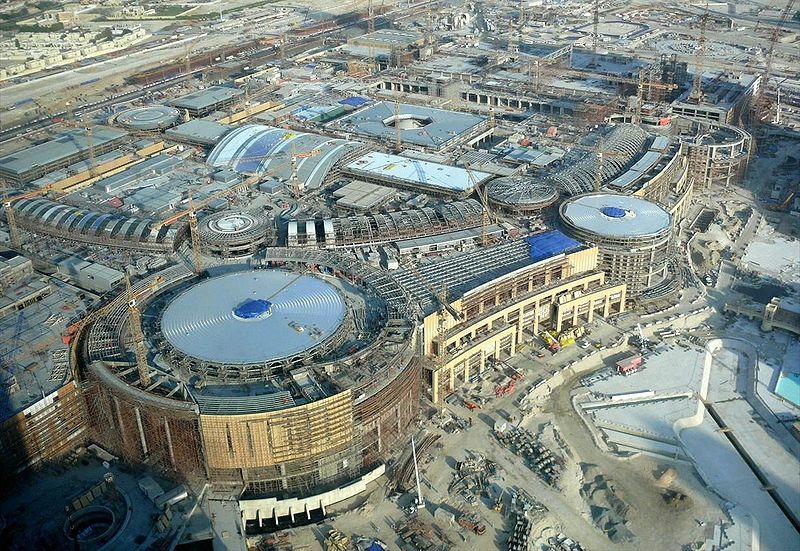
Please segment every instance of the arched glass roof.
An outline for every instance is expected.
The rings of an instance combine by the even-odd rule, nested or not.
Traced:
[[[228,133],[212,151],[207,160],[208,165],[218,168],[225,168],[242,173],[259,172],[277,179],[288,179],[291,174],[291,154],[297,155],[298,177],[309,188],[317,188],[321,186],[329,170],[346,155],[361,147],[362,143],[338,139],[334,139],[319,135],[260,125],[246,125]]]

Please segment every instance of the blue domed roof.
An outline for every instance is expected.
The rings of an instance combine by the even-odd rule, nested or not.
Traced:
[[[234,310],[234,315],[238,318],[246,320],[262,318],[270,314],[272,305],[272,303],[263,299],[247,299],[238,305]]]
[[[601,208],[601,212],[605,215],[611,218],[621,218],[625,217],[627,210],[617,207],[606,206]]]

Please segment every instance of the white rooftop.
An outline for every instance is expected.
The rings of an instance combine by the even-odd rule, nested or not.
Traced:
[[[472,180],[467,170],[463,168],[407,158],[399,156],[377,152],[370,152],[349,164],[346,168],[361,173],[369,173],[378,177],[382,176],[386,177],[389,183],[393,179],[406,183],[458,191],[468,191],[475,185],[489,179],[492,175],[484,172],[472,171]]]

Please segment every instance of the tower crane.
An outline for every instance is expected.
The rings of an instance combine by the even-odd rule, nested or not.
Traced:
[[[290,180],[290,186],[292,194],[294,198],[299,198],[304,189],[304,185],[300,180],[298,176],[298,160],[315,156],[320,153],[320,149],[315,149],[305,152],[296,153],[293,147],[290,156],[291,173]]]
[[[780,37],[780,33],[795,3],[795,0],[789,0],[782,11],[776,24],[771,30],[769,36],[769,40],[765,57],[765,65],[755,97],[752,101],[755,116],[752,122],[756,124],[765,118],[771,108],[771,103],[766,94],[766,89],[772,73],[772,69],[773,57],[775,45]]]
[[[400,102],[399,95],[396,95],[394,101],[394,116],[395,138],[395,151],[399,154],[402,150],[402,129],[400,123]]]
[[[698,41],[698,45],[695,63],[695,71],[692,88],[688,98],[689,102],[698,103],[703,101],[704,95],[702,89],[702,74],[705,61],[705,54],[706,32],[708,17],[708,1],[706,0],[703,14],[700,20],[700,35]]]
[[[150,382],[150,374],[143,334],[141,326],[141,313],[138,306],[137,297],[132,288],[129,276],[125,275],[126,294],[128,299],[129,321],[130,329],[133,340],[133,344],[137,368],[141,385],[145,388],[149,386]]]
[[[492,215],[490,210],[486,185],[480,188],[475,180],[473,172],[469,164],[465,162],[464,164],[471,186],[475,191],[482,205],[482,217],[481,240],[482,247],[490,244],[490,236],[488,230],[489,223],[492,223],[492,218],[494,218],[493,222],[497,223],[497,217]]]
[[[95,158],[95,153],[92,127],[88,124],[85,128],[88,151],[89,173],[90,177],[95,178],[97,174]]]
[[[600,0],[593,0],[593,19],[592,52],[592,58],[589,67],[598,67],[597,54],[599,39],[599,8]]]
[[[197,212],[194,205],[191,192],[188,193],[188,203],[189,209],[188,220],[190,235],[191,245],[193,256],[195,273],[199,274],[203,272],[204,266],[201,249],[197,217]]]
[[[625,155],[620,152],[605,149],[605,141],[601,133],[596,146],[597,147],[589,147],[578,144],[574,144],[572,147],[582,150],[593,152],[597,159],[594,182],[594,192],[600,192],[602,188],[603,171],[605,158]]]

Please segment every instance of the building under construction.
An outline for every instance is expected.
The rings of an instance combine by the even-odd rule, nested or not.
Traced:
[[[154,219],[130,217],[120,213],[106,213],[89,211],[43,198],[30,198],[17,201],[12,205],[14,219],[17,226],[35,233],[39,233],[67,240],[121,248],[158,252],[170,252],[174,250],[175,240],[178,233],[175,227],[161,225]],[[7,220],[8,215],[4,213]]]
[[[184,267],[171,267],[133,285],[128,293],[120,294],[81,335],[82,370],[93,439],[132,463],[143,463],[184,476],[207,477],[238,495],[258,514],[243,520],[265,526],[291,515],[318,510],[361,491],[365,482],[383,473],[383,460],[396,443],[404,440],[417,412],[421,367],[414,358],[416,340],[407,292],[391,277],[349,257],[322,251],[296,251],[273,248],[250,267],[200,280]],[[266,340],[259,337],[265,330],[276,337]],[[139,331],[131,320],[143,320]]]
[[[82,128],[74,128],[60,134],[53,139],[43,143],[5,156],[0,159],[0,180],[8,185],[19,186],[33,181],[49,173],[87,159],[91,156],[98,157],[114,150],[124,143],[128,135],[126,131],[93,125],[91,133]]]
[[[675,119],[674,123],[681,135],[683,146],[687,152],[689,161],[689,170],[698,189],[707,189],[715,185],[726,187],[738,184],[746,171],[753,148],[753,141],[751,135],[743,129],[725,124],[711,123],[680,117]]]
[[[377,245],[410,238],[443,234],[457,230],[477,227],[482,224],[483,207],[476,200],[469,200],[440,203],[430,207],[365,215],[316,220],[293,220],[288,223],[287,247],[347,247]]]

